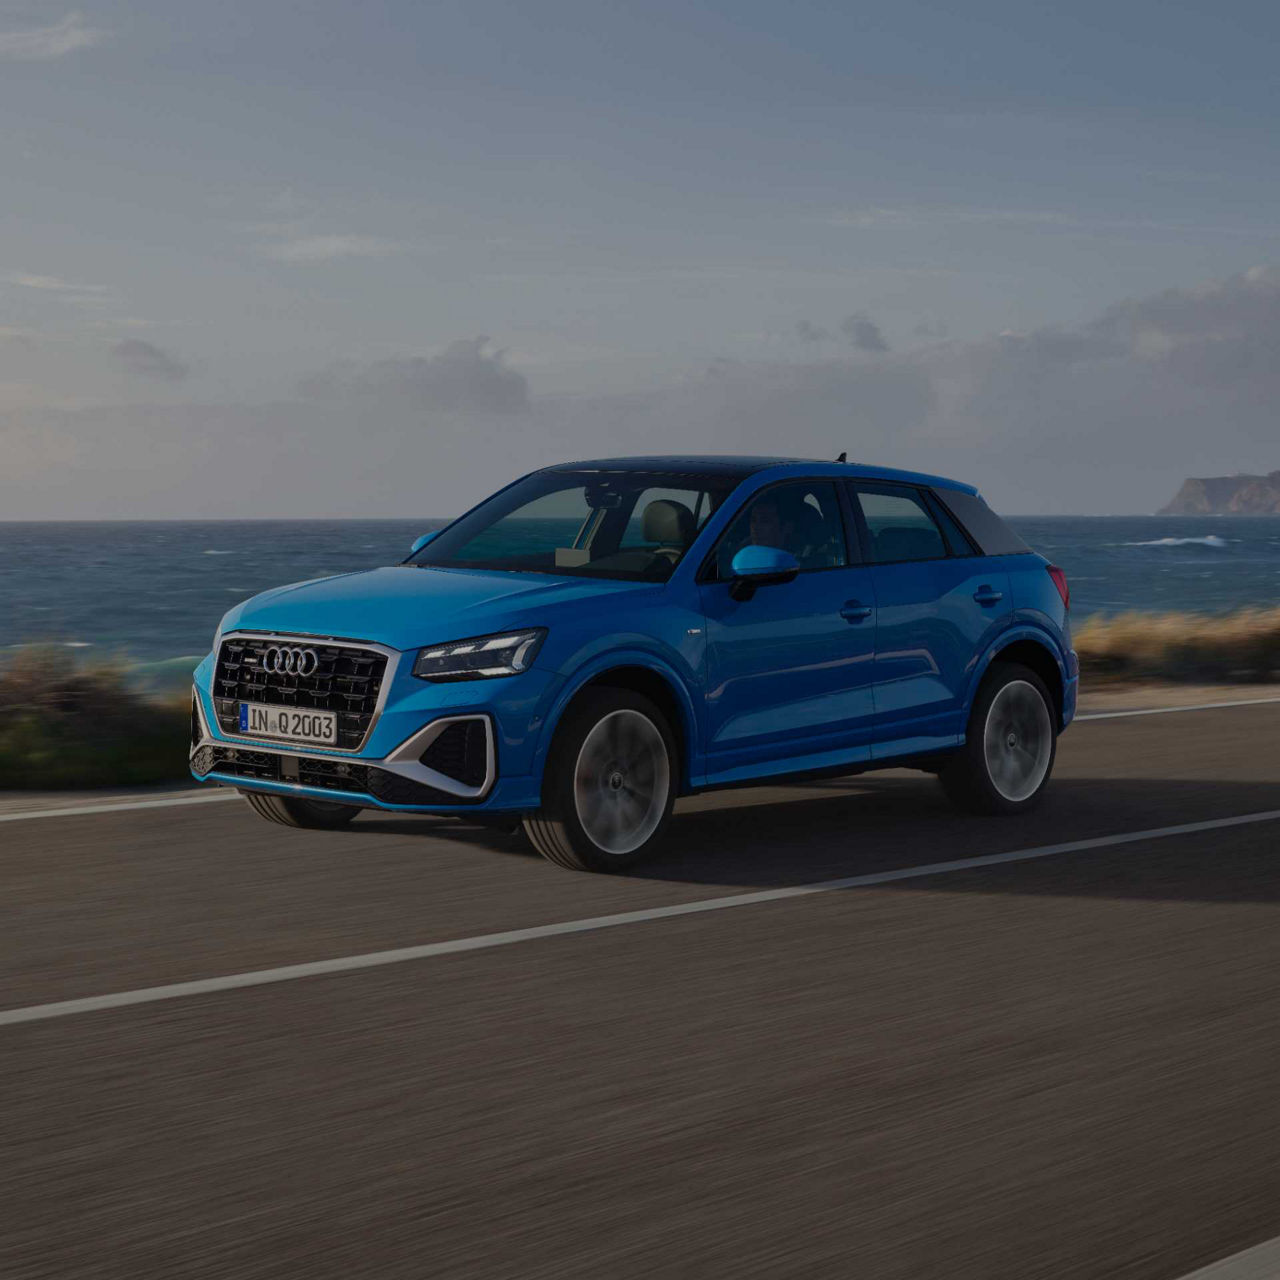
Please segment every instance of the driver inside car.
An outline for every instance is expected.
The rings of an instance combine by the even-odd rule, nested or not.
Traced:
[[[843,562],[836,535],[822,511],[801,492],[783,490],[774,492],[765,492],[751,507],[749,513],[749,533],[740,543],[773,547],[791,552],[803,569],[834,567]]]
[[[793,523],[784,518],[777,494],[766,493],[751,507],[749,524],[750,530],[749,544],[770,547],[796,552],[795,543],[795,531]]]

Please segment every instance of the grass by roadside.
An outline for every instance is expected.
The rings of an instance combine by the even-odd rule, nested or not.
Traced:
[[[1095,616],[1074,629],[1074,643],[1081,660],[1082,681],[1130,682],[1137,681],[1213,684],[1264,684],[1280,679],[1280,608],[1265,610],[1247,609],[1226,616],[1130,613],[1107,617]]]
[[[186,697],[159,697],[139,691],[125,664],[82,665],[67,650],[54,646],[28,646],[16,651],[0,668],[0,790],[81,789],[114,786],[139,786],[187,780],[189,706]],[[1245,610],[1226,616],[1133,613],[1088,619],[1075,629],[1074,642],[1081,659],[1083,688],[1149,684],[1253,685],[1280,681],[1280,610]]]
[[[73,656],[56,647],[20,648],[0,669],[0,790],[62,789],[161,783],[187,778],[188,700],[154,700],[131,690],[124,666],[78,664]]]

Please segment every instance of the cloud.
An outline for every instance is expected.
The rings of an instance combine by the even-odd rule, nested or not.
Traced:
[[[283,262],[300,263],[326,262],[349,257],[382,257],[397,252],[400,246],[394,242],[373,236],[345,234],[314,234],[294,236],[264,245],[261,250],[267,256]]]
[[[137,316],[112,314],[100,317],[90,322],[92,328],[111,330],[128,329],[137,330],[155,328],[158,322]]]
[[[1194,289],[1175,289],[1114,305],[1087,329],[1092,336],[1121,347],[1192,385],[1234,390],[1238,394],[1252,387],[1256,393],[1270,395],[1280,389],[1280,268],[1256,267],[1238,276]]]
[[[916,337],[938,339],[948,337],[948,329],[944,322],[932,320],[922,320],[915,325],[913,332]]]
[[[311,399],[351,399],[422,411],[475,411],[509,415],[526,409],[530,401],[526,376],[505,366],[505,350],[487,351],[490,340],[484,336],[454,341],[438,356],[391,358],[364,365],[346,362],[304,379],[299,391]]]
[[[511,433],[512,419],[485,415],[466,419],[462,429],[445,433],[425,431],[420,417],[386,412],[353,421],[351,406],[284,401],[253,404],[137,403],[52,408],[12,401],[0,382],[0,509],[11,519],[150,517],[189,519],[247,516],[359,518],[460,513],[524,467],[526,431]]]
[[[257,405],[152,405],[42,410],[14,391],[0,396],[0,479],[0,508],[14,518],[129,515],[450,515],[527,469],[575,458],[640,453],[766,453],[832,458],[845,448],[854,460],[935,472],[977,483],[997,508],[1015,514],[1150,512],[1167,502],[1186,477],[1280,468],[1280,270],[1259,268],[1228,279],[1116,302],[1089,322],[883,352],[799,345],[796,360],[712,362],[705,372],[674,385],[614,395],[537,395],[482,337],[456,342],[437,355],[338,365],[306,381],[307,401]],[[263,462],[245,477],[240,460],[249,446]]]
[[[1211,232],[1233,236],[1255,236],[1258,230],[1245,220],[1223,223],[1190,222],[1140,216],[1092,217],[1066,210],[942,205],[865,205],[834,210],[808,217],[805,221],[825,227],[857,231],[908,230],[936,227],[998,226],[1077,230],[1128,237],[1159,233]]]
[[[809,320],[802,319],[796,323],[796,334],[803,343],[819,343],[828,341],[831,335],[827,329],[812,324]]]
[[[104,286],[75,283],[57,276],[18,271],[3,278],[3,282],[15,288],[30,291],[56,302],[87,312],[98,312],[113,305],[111,291]]]
[[[949,474],[979,483],[996,505],[1012,512],[1106,513],[1153,510],[1167,501],[1185,477],[1280,468],[1280,442],[1275,405],[1280,402],[1280,269],[1256,268],[1234,278],[1120,302],[1087,324],[1004,333],[973,342],[939,342],[910,352],[871,351],[803,362],[717,362],[713,372],[682,387],[637,396],[558,403],[556,442],[594,435],[596,454],[643,440],[643,452],[694,450],[833,456],[845,447],[855,459]],[[534,401],[535,416],[551,413],[546,402]]]
[[[105,287],[73,284],[55,276],[26,273],[16,273],[7,277],[7,282],[14,286],[39,291],[83,295],[106,293]]]
[[[937,225],[965,224],[970,225],[1009,224],[1023,224],[1035,226],[1075,226],[1082,222],[1076,215],[1056,210],[995,208],[937,205],[866,205],[830,212],[816,219],[825,226],[859,230],[916,228]],[[1152,225],[1143,221],[1133,225],[1145,227]]]
[[[862,314],[847,316],[841,323],[841,329],[857,349],[869,353],[884,353],[889,351],[889,346],[878,326],[868,317]]]
[[[56,59],[72,52],[98,44],[106,37],[104,32],[87,26],[81,14],[72,12],[59,22],[51,26],[16,32],[0,32],[0,60],[27,61],[40,61]]]
[[[185,380],[190,374],[190,366],[177,357],[152,343],[136,339],[122,340],[111,347],[111,353],[117,364],[129,374],[158,381],[177,382]]]

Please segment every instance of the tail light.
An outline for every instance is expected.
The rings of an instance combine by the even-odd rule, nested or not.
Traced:
[[[1070,610],[1070,591],[1067,579],[1063,570],[1057,566],[1051,564],[1047,566],[1047,571],[1051,577],[1057,589],[1066,610]]]

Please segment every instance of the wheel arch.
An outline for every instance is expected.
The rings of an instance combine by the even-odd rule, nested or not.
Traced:
[[[1034,671],[1044,682],[1053,697],[1056,720],[1059,732],[1063,726],[1067,678],[1067,668],[1059,647],[1048,633],[1030,625],[1014,628],[1000,636],[982,658],[975,670],[967,700],[966,714],[971,709],[979,687],[993,664],[999,662],[1017,662]]]
[[[686,792],[691,784],[693,760],[697,742],[697,719],[693,700],[685,683],[671,667],[650,655],[642,653],[620,653],[604,656],[576,674],[573,680],[562,690],[546,720],[540,739],[537,758],[539,771],[544,769],[554,736],[567,710],[585,690],[609,687],[626,689],[649,698],[663,711],[676,738],[679,760],[680,793]]]

